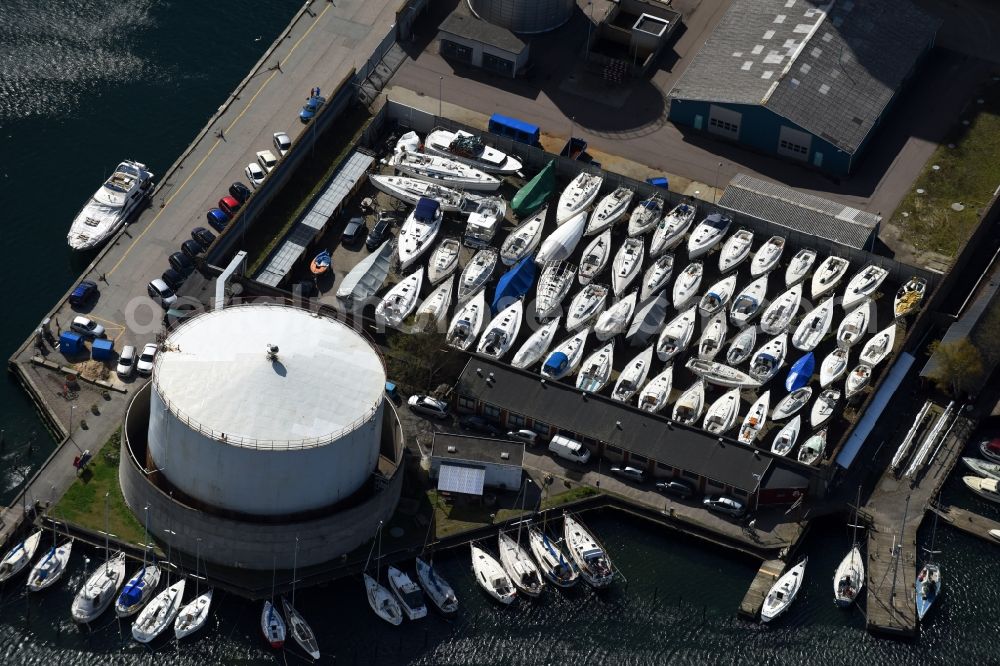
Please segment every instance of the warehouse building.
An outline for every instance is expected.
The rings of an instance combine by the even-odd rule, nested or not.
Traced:
[[[506,28],[457,11],[445,19],[439,27],[440,55],[447,59],[460,62],[506,76],[515,77],[528,63],[529,45]]]
[[[841,176],[851,172],[892,103],[934,41],[939,21],[915,7],[909,0],[736,0],[670,93],[670,121]]]
[[[521,485],[524,445],[516,442],[448,433],[435,433],[433,438],[430,477],[437,480],[437,490],[444,492],[456,492],[472,495],[482,495],[485,487],[503,490],[517,490]]]

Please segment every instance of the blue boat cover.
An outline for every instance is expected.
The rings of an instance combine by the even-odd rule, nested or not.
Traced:
[[[145,568],[143,568],[130,580],[126,584],[121,593],[118,600],[118,604],[124,607],[130,607],[141,601],[143,590],[145,586]]]
[[[436,215],[440,205],[437,200],[421,197],[416,204],[415,217],[420,220],[433,220]]]
[[[815,370],[815,358],[813,353],[809,352],[794,363],[785,381],[785,387],[787,391],[791,392],[803,387],[808,384]]]
[[[522,259],[499,278],[491,305],[492,312],[495,314],[526,294],[534,286],[536,275],[536,267],[533,257],[529,256]]]
[[[568,363],[568,358],[566,354],[562,352],[554,352],[549,357],[545,363],[545,368],[553,372],[558,372],[565,368]]]

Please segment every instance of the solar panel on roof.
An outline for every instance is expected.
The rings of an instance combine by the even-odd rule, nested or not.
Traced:
[[[485,468],[441,464],[437,489],[443,492],[453,492],[481,496],[483,492],[485,477]]]

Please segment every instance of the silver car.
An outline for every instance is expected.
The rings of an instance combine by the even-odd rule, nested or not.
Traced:
[[[126,345],[121,351],[116,368],[116,372],[120,379],[125,379],[132,375],[135,368],[135,362],[136,350],[133,345]]]
[[[429,396],[423,395],[413,395],[408,400],[408,404],[411,410],[434,418],[443,419],[449,416],[447,403]]]
[[[253,187],[256,189],[264,181],[266,174],[257,162],[250,162],[245,169],[245,174]]]
[[[291,141],[286,132],[275,132],[273,135],[273,141],[275,146],[281,157],[284,157],[289,151],[291,147]]]
[[[630,466],[621,467],[615,466],[610,468],[611,472],[617,475],[637,482],[641,482],[645,481],[645,472],[638,468]]]
[[[73,320],[70,326],[71,330],[86,337],[99,338],[105,337],[106,332],[104,327],[100,324],[86,316],[76,316]]]
[[[745,513],[746,509],[743,503],[731,497],[719,496],[704,498],[703,505],[710,510],[736,517],[740,517]]]

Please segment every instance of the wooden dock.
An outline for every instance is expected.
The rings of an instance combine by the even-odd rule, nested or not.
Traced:
[[[990,530],[1000,530],[1000,523],[967,510],[955,507],[939,505],[930,507],[930,511],[936,513],[945,523],[970,535],[975,536],[1000,546],[1000,541],[988,534]]]
[[[779,559],[772,559],[763,562],[741,603],[738,611],[739,615],[751,620],[759,619],[762,606],[768,592],[775,582],[783,573],[786,567],[786,563]]]

